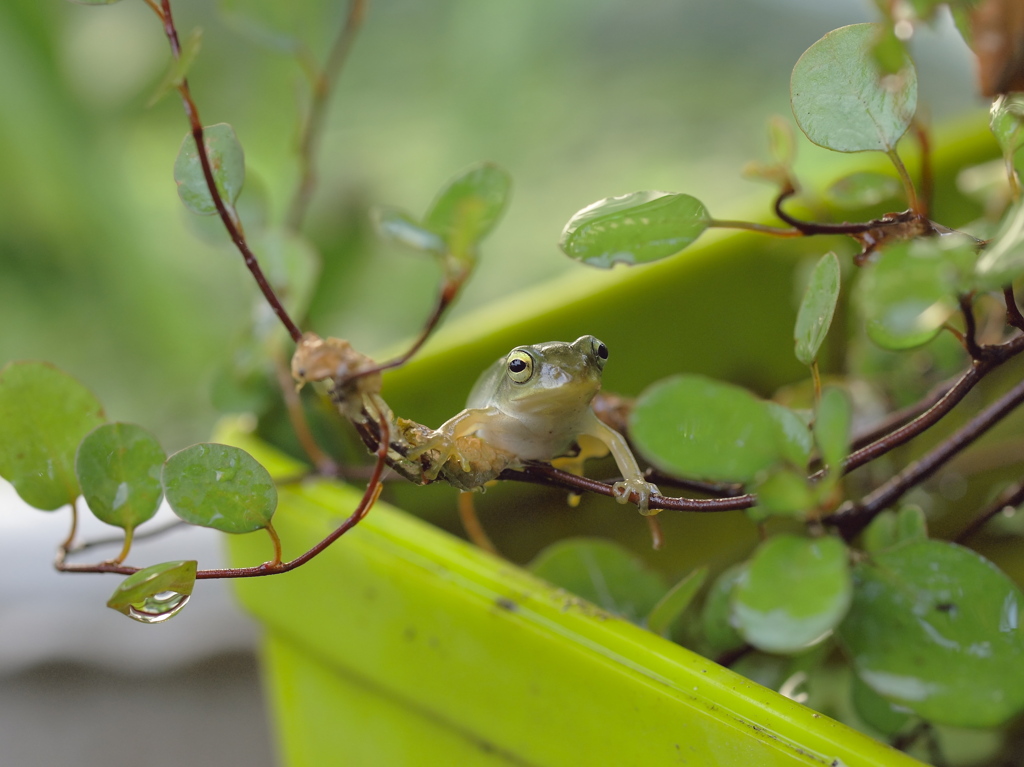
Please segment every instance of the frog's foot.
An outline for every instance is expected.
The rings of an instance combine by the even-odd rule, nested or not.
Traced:
[[[619,503],[626,503],[630,501],[631,496],[635,493],[637,497],[637,505],[641,514],[646,515],[656,514],[658,510],[651,511],[648,507],[650,496],[654,494],[661,494],[657,486],[638,477],[617,482],[613,485],[614,496]]]
[[[434,431],[425,439],[411,449],[407,455],[408,459],[415,461],[428,452],[437,451],[438,457],[431,462],[431,466],[424,471],[424,475],[431,480],[435,480],[445,464],[452,458],[457,458],[462,469],[467,472],[471,471],[471,466],[468,458],[459,451],[455,439],[443,431]]]

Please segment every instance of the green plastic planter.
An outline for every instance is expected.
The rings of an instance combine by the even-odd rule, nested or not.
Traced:
[[[383,502],[359,526],[310,563],[287,575],[238,581],[239,600],[265,627],[263,666],[284,765],[630,765],[911,765],[919,762],[610,614]],[[661,376],[682,371],[703,372],[767,391],[807,373],[792,356],[793,269],[800,255],[821,255],[838,241],[782,242],[741,234],[713,237],[680,257],[642,269],[601,273],[584,271],[448,327],[414,363],[386,377],[384,395],[397,413],[435,427],[456,412],[479,371],[513,345],[595,334],[612,350],[605,381],[608,389],[632,395]],[[315,481],[282,487],[275,525],[292,557],[321,538],[353,509],[362,489]],[[741,515],[705,519],[676,514],[666,537],[684,563],[720,565],[753,546],[754,534]],[[995,146],[974,130],[969,137],[944,141],[950,151],[937,157],[937,189],[949,189],[957,166],[990,157]],[[397,503],[431,520],[449,519],[456,494],[407,486],[396,494]],[[265,534],[230,537],[231,558],[238,565],[264,561],[271,551]],[[295,475],[289,458],[238,432],[223,437],[246,447],[278,476]],[[511,511],[543,520],[536,495],[518,487]],[[949,210],[969,203],[949,196],[938,201],[939,219],[954,220]],[[639,531],[635,513],[616,511]]]

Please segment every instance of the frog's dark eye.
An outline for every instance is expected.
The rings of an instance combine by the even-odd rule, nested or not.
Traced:
[[[597,341],[595,345],[595,352],[598,357],[603,360],[607,360],[609,355],[608,348],[603,342]]]
[[[524,383],[530,379],[533,373],[534,363],[533,359],[526,351],[516,350],[509,354],[507,365],[507,372],[510,379],[516,383]]]

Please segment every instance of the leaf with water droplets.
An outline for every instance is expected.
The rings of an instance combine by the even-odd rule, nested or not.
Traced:
[[[48,364],[39,362],[11,362],[0,371],[0,475],[9,481],[27,504],[42,510],[54,510],[74,501],[79,494],[79,483],[74,471],[75,452],[84,436],[105,420],[99,401],[74,378]]]
[[[645,191],[600,200],[577,212],[565,226],[559,245],[568,256],[593,266],[610,269],[616,262],[632,265],[652,262],[677,254],[694,242],[712,221],[703,203],[690,195],[651,191]]]
[[[212,443],[200,443],[181,450],[168,458],[163,468],[163,483],[165,495],[172,509],[179,517],[192,524],[213,528],[228,533],[247,533],[264,528],[269,524],[277,505],[277,489],[267,470],[245,451],[236,447]]]
[[[475,261],[477,244],[492,231],[505,210],[511,186],[511,178],[505,170],[492,163],[482,163],[472,167],[450,181],[438,194],[424,218],[424,226],[439,236],[446,245],[448,253],[462,261]]]
[[[144,623],[160,623],[179,613],[188,601],[193,590],[197,571],[197,561],[192,560],[162,563],[145,568],[129,576],[120,584],[107,602],[107,606],[137,621]]]
[[[124,423],[108,423],[95,428],[82,441],[76,453],[75,470],[85,499],[94,516],[108,524],[131,530],[151,518],[156,512],[162,498],[161,471],[166,456],[157,439],[140,426]]]
[[[846,545],[837,537],[810,539],[789,535],[778,535],[761,544],[743,574],[737,582],[732,601],[733,616],[741,634],[750,644],[766,652],[795,653],[825,638],[842,620],[850,604],[851,582]]]
[[[689,606],[705,581],[708,573],[708,568],[704,566],[693,570],[668,591],[652,608],[645,621],[647,628],[654,633],[666,635],[672,626],[680,617]]]
[[[876,24],[856,24],[833,30],[811,46],[799,59],[793,70],[791,80],[791,104],[798,126],[812,142],[834,151],[851,152],[874,150],[890,152],[908,128],[916,110],[917,96],[917,81],[915,69],[908,58],[903,69],[897,74],[882,78],[872,55],[872,46],[880,27]]]
[[[697,375],[680,375],[658,381],[640,395],[630,416],[630,434],[639,452],[659,469],[673,475],[727,482],[748,482],[761,472],[787,460],[793,448],[786,429],[776,418],[776,413],[769,405],[742,388]]]
[[[628,620],[638,623],[647,615],[665,592],[665,586],[660,577],[646,566],[640,559],[619,544],[611,541],[579,538],[560,541],[546,548],[531,562],[529,569],[536,575]]]
[[[203,128],[203,142],[219,196],[229,206],[233,206],[241,191],[245,178],[244,152],[231,125],[220,123]],[[218,212],[208,186],[194,137],[191,132],[185,136],[174,165],[174,176],[180,198],[187,208],[198,215],[212,215]]]
[[[806,365],[810,365],[816,360],[818,353],[831,325],[840,292],[840,267],[838,259],[833,252],[829,252],[818,261],[813,271],[799,308],[794,332],[795,342],[795,352],[799,361]]]
[[[849,614],[837,632],[861,680],[884,698],[933,722],[961,727],[990,727],[1000,725],[1024,710],[1024,635],[1019,624],[1024,597],[1015,584],[992,563],[968,549],[941,540],[914,541],[873,555],[854,567],[854,598]]]

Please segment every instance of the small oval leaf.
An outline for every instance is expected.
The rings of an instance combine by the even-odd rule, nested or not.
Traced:
[[[823,392],[818,405],[813,432],[824,465],[834,474],[839,469],[849,450],[852,424],[852,406],[845,392],[837,387],[828,387]]]
[[[148,567],[129,576],[120,584],[107,602],[107,606],[137,621],[149,624],[162,622],[179,613],[184,607],[193,591],[197,569],[197,562],[193,560],[162,563]]]
[[[217,189],[220,196],[227,205],[233,206],[241,191],[245,178],[244,153],[231,125],[220,123],[203,128],[203,142]],[[180,198],[187,208],[198,215],[212,215],[218,212],[208,187],[193,135],[188,132],[183,141],[174,165],[174,176]]]
[[[710,658],[740,648],[745,644],[743,637],[738,633],[734,625],[731,606],[733,593],[737,583],[747,567],[747,563],[739,563],[728,568],[719,575],[712,585],[706,598],[701,615],[701,625],[708,652],[704,653]]]
[[[529,565],[529,569],[538,576],[632,622],[639,623],[651,610],[665,592],[665,586],[660,577],[646,566],[638,557],[617,543],[603,540],[578,538],[560,541],[544,549]]]
[[[505,170],[492,163],[481,163],[452,179],[439,193],[424,218],[424,226],[441,237],[451,255],[461,260],[475,260],[477,244],[493,230],[505,210],[511,186],[511,178]]]
[[[974,552],[952,543],[929,540],[911,542],[874,555],[854,567],[854,597],[850,612],[837,633],[861,679],[877,693],[935,723],[966,727],[996,727],[1024,710],[1024,635],[1019,624],[1024,597],[1014,583],[990,562]]]
[[[646,620],[646,625],[649,630],[658,634],[666,635],[674,624],[689,606],[705,581],[708,573],[707,566],[694,569],[668,591],[655,605],[651,610]]]
[[[9,481],[27,504],[42,510],[54,510],[74,501],[79,494],[79,484],[74,470],[75,453],[83,437],[105,420],[100,402],[75,379],[49,364],[38,362],[11,362],[0,371],[0,475]]]
[[[916,110],[917,96],[916,72],[908,57],[900,73],[882,78],[872,54],[873,45],[880,28],[878,24],[856,24],[835,29],[813,44],[799,59],[793,70],[791,80],[791,104],[796,121],[809,140],[828,149],[841,152],[876,150],[890,152],[908,128]]]
[[[818,261],[813,271],[799,308],[794,334],[796,355],[799,361],[807,366],[814,362],[831,325],[840,293],[840,267],[838,259],[833,252],[829,252]]]
[[[851,582],[846,545],[837,537],[808,539],[790,535],[779,535],[768,540],[759,547],[733,592],[733,614],[740,632],[749,643],[763,651],[784,654],[795,653],[824,639],[841,621],[849,608],[851,597]]]
[[[374,208],[371,212],[373,222],[378,233],[382,238],[413,249],[438,254],[445,253],[445,244],[442,238],[436,233],[425,228],[415,221],[409,214],[396,208],[382,206]]]
[[[630,416],[630,434],[639,452],[657,468],[673,475],[724,482],[748,482],[759,473],[787,459],[783,428],[768,405],[744,389],[697,375],[679,375],[657,382],[640,395]]]
[[[124,423],[109,423],[97,427],[82,440],[76,455],[75,469],[86,501],[94,516],[108,524],[130,530],[151,518],[156,513],[162,498],[161,472],[166,456],[157,439],[140,426]]]
[[[801,516],[806,515],[815,505],[815,497],[804,475],[789,469],[784,468],[772,473],[756,487],[758,505],[754,517],[759,518],[770,514]]]
[[[189,523],[212,528],[229,533],[246,533],[265,528],[270,521],[277,506],[277,490],[267,470],[245,451],[232,446],[210,443],[200,443],[181,450],[168,458],[163,469],[163,484],[166,497],[175,514]]]
[[[596,267],[610,268],[617,263],[632,265],[652,262],[677,254],[695,241],[708,226],[711,219],[703,203],[690,195],[645,191],[600,200],[577,212],[564,227],[559,246],[570,257]]]

